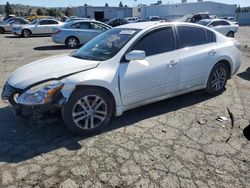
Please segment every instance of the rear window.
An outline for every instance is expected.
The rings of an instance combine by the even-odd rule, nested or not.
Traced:
[[[211,31],[206,29],[205,31],[206,33],[207,38],[207,42],[210,43],[216,42],[216,38],[214,33]]]
[[[195,46],[202,45],[207,43],[206,33],[205,33],[204,29],[195,27],[185,26],[177,26],[179,37],[179,47],[182,48]]]

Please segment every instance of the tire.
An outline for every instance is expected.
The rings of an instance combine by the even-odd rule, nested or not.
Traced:
[[[67,38],[65,43],[67,47],[73,49],[73,48],[77,48],[80,44],[78,38],[72,36]]]
[[[234,38],[234,32],[230,31],[227,35],[227,37]]]
[[[223,63],[217,63],[213,68],[210,73],[209,78],[207,83],[206,92],[213,95],[217,95],[222,93],[225,89],[225,86],[229,77],[229,70],[227,66]]]
[[[100,131],[104,129],[109,123],[113,115],[113,111],[114,107],[111,99],[107,93],[102,90],[93,88],[87,88],[83,89],[79,89],[73,92],[68,101],[62,109],[62,118],[67,127],[71,130],[72,133],[79,135],[83,135],[92,134]]]
[[[26,38],[29,38],[31,35],[32,34],[30,30],[26,29],[25,28],[22,32],[22,36]]]
[[[0,27],[0,34],[4,34],[5,32],[4,28]]]

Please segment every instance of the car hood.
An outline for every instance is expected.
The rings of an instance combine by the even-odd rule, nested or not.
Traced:
[[[47,80],[60,79],[76,73],[94,68],[98,66],[100,62],[101,61],[96,61],[84,60],[72,57],[68,55],[59,55],[61,56],[56,56],[41,60],[28,64],[16,70],[10,77],[8,81],[8,84],[18,89],[24,89],[30,86]]]

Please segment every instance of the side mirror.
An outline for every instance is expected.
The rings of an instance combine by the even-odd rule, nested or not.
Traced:
[[[134,60],[144,60],[146,57],[145,51],[135,50],[132,51],[125,55],[125,59],[129,61]]]

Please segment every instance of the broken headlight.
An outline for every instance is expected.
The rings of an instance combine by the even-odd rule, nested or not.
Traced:
[[[43,84],[36,86],[35,86],[23,93],[17,98],[17,102],[18,104],[29,105],[37,105],[46,104],[52,101],[55,96],[62,88],[64,84],[64,83],[56,81],[52,81],[52,82],[43,83]]]

